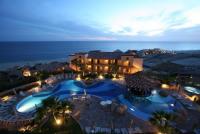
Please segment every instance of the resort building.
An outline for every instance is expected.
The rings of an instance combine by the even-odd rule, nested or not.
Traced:
[[[103,52],[98,50],[96,51],[90,51],[86,53],[76,53],[72,55],[70,55],[70,67],[74,70],[78,71],[82,70],[90,72],[100,73],[103,74],[115,71],[116,73],[121,74],[132,74],[143,70],[143,59],[138,56],[135,51],[130,50],[126,52],[122,52],[119,50],[118,50],[111,52]]]
[[[23,75],[24,77],[28,77],[31,76],[31,72],[28,68],[24,68],[26,69],[23,69]]]

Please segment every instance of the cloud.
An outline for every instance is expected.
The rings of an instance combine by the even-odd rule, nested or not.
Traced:
[[[118,35],[139,36],[139,35],[146,36],[160,36],[166,32],[166,31],[173,30],[177,30],[181,29],[190,28],[200,25],[200,14],[199,16],[200,10],[200,5],[199,7],[195,7],[191,9],[186,9],[182,7],[170,7],[162,9],[163,8],[159,8],[155,10],[151,8],[147,9],[145,9],[133,10],[128,12],[124,12],[113,19],[113,21],[109,24],[108,24],[110,28],[109,29],[111,33]]]
[[[175,0],[161,1],[157,0],[139,1],[129,0],[118,2],[114,0],[108,0],[110,1],[103,0],[98,4],[89,0],[81,1],[83,0],[78,0],[78,2],[61,0],[62,1],[56,2],[53,0],[45,0],[43,1],[39,0],[31,1],[23,0],[19,2],[6,0],[0,0],[0,40],[135,40],[139,41],[148,40],[181,40],[180,36],[184,36],[184,39],[191,40],[191,39],[200,40],[196,38],[199,34],[200,18],[200,4],[199,0]]]
[[[37,39],[39,36],[39,41],[42,36],[44,40],[74,40],[72,39],[79,40],[81,39],[86,40],[95,40],[93,39],[102,40],[111,40],[115,39],[108,36],[106,38],[106,34],[100,30],[91,26],[86,25],[71,21],[61,21],[54,23],[50,22],[52,21],[35,19],[24,18],[20,17],[21,18],[15,18],[3,17],[5,18],[0,18],[1,23],[0,28],[1,29],[0,36],[0,40],[4,40],[15,37],[14,38],[13,40],[17,40],[18,39],[20,40],[24,38],[28,39],[33,40]]]
[[[194,27],[198,25],[200,25],[200,14],[199,16],[200,11],[200,7],[196,7],[198,8],[194,8],[184,13],[183,14],[184,18],[185,16],[185,20],[181,23],[183,24],[176,25],[171,28],[174,29],[181,29]]]

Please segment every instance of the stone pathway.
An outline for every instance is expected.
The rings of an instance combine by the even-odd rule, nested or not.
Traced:
[[[143,132],[157,132],[157,131],[154,126],[152,126],[149,122],[145,121],[142,120],[132,115],[127,112],[121,115],[119,113],[111,112],[110,108],[108,107],[103,107],[100,103],[101,100],[98,98],[93,96],[89,99],[83,100],[76,99],[78,100],[73,100],[72,103],[74,104],[75,108],[73,111],[72,115],[80,124],[83,129],[87,128],[85,127],[96,128],[106,128],[115,128],[120,130],[121,132],[121,128],[128,130],[128,128],[133,129],[137,128],[141,130]]]

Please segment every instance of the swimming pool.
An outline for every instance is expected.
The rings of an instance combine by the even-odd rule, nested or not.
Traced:
[[[200,94],[200,89],[199,89],[192,87],[186,86],[188,87],[184,87],[184,91],[185,90],[188,92],[195,94]]]
[[[130,113],[144,120],[148,120],[151,116],[153,112],[159,111],[172,112],[177,109],[181,107],[181,104],[178,102],[172,97],[171,96],[163,97],[159,95],[158,90],[153,90],[150,96],[148,97],[142,97],[132,96],[132,97],[128,99],[124,98],[126,97],[120,96],[119,100],[124,104],[128,106],[129,109],[128,109]]]
[[[127,90],[119,85],[108,80],[97,83],[91,86],[86,86],[79,81],[71,80],[67,80],[60,83],[53,89],[49,91],[41,92],[27,97],[18,103],[16,107],[17,111],[21,112],[23,113],[32,111],[36,109],[36,107],[41,105],[42,100],[52,96],[62,99],[69,97],[70,95],[83,94],[84,94],[85,91],[88,95],[89,94],[101,97],[103,99],[112,99],[122,94],[124,94],[128,91]]]

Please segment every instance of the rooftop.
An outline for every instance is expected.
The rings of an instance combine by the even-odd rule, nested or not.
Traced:
[[[123,56],[130,56],[139,57],[136,53],[136,51],[132,50],[130,50],[125,52],[119,51],[121,50],[116,50],[112,52],[103,52],[99,50],[94,50],[96,51],[90,51],[87,53],[80,52],[78,53],[74,53],[76,54],[80,55],[79,54],[85,55],[83,54],[88,54],[88,58],[101,59],[120,59],[122,55]]]
[[[120,52],[105,52],[95,51],[92,51],[88,52],[88,58],[103,59],[120,59],[122,54],[124,53]]]

